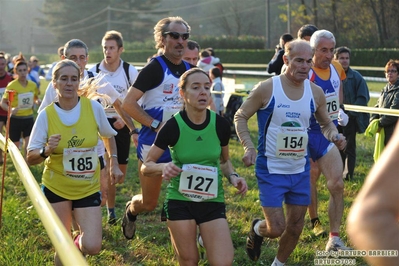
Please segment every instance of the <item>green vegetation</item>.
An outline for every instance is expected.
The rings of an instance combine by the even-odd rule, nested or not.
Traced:
[[[7,164],[5,182],[5,195],[3,207],[3,225],[0,231],[0,244],[2,248],[0,255],[0,265],[53,265],[53,257],[54,249],[29,199],[21,182],[18,177],[10,159],[8,159]],[[109,226],[106,222],[106,211],[103,207],[103,248],[100,254],[96,256],[88,257],[88,265],[177,265],[169,238],[169,234],[165,222],[160,221],[161,208],[159,204],[156,210],[148,214],[138,215],[136,236],[131,242],[125,239],[120,229],[120,222],[115,226]],[[252,263],[247,257],[245,250],[246,236],[253,218],[263,217],[259,203],[257,184],[253,167],[245,168],[241,161],[243,150],[239,142],[231,139],[230,146],[230,155],[237,172],[246,178],[249,188],[247,195],[242,197],[235,194],[235,189],[225,180],[227,211],[228,220],[235,249],[235,258],[234,265],[270,265],[274,258],[278,244],[277,240],[265,241],[262,247],[262,254],[260,260],[256,263]],[[343,221],[345,221],[348,213],[350,207],[373,163],[372,154],[375,140],[358,135],[358,158],[354,181],[345,182],[345,209]],[[313,265],[316,250],[323,251],[328,239],[315,239],[312,235],[308,216],[306,216],[306,224],[297,247],[289,259],[286,265]],[[135,148],[132,146],[126,183],[118,187],[117,206],[117,217],[122,217],[125,203],[134,194],[139,193],[140,189],[137,173],[137,162]],[[329,194],[324,176],[318,182],[319,194],[319,207],[320,219],[324,225],[328,225],[327,211]],[[39,183],[41,178],[42,165],[29,167]],[[256,121],[253,117],[249,123],[253,139],[256,140]],[[343,222],[341,228],[343,240],[349,244],[345,231],[345,222]],[[362,258],[355,258],[358,265],[366,265]],[[202,260],[199,265],[208,265],[206,260]],[[161,193],[160,204],[164,199],[165,193]],[[382,84],[378,83],[376,87],[380,88]]]

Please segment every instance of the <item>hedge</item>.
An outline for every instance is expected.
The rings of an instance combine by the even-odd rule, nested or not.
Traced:
[[[268,49],[215,49],[216,56],[220,58],[223,63],[260,64],[267,64],[274,55],[274,50]],[[384,67],[389,59],[399,59],[399,49],[353,49],[351,56],[351,65],[355,66]],[[155,53],[155,49],[150,49],[146,50],[128,50],[123,53],[122,57],[125,61],[132,62],[146,62],[148,58]],[[40,64],[47,64],[52,62],[58,60],[57,55],[51,54],[39,54],[35,55],[40,59]],[[103,59],[103,54],[100,52],[90,52],[90,63],[98,62]],[[362,71],[361,74],[369,76],[384,76],[381,71]],[[25,55],[27,59],[31,55]]]

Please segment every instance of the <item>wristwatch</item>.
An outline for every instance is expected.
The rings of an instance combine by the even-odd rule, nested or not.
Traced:
[[[42,147],[40,150],[40,156],[44,158],[45,158],[49,157],[45,155],[45,150],[46,152],[45,147]]]
[[[131,136],[135,134],[139,134],[140,130],[141,129],[136,128],[135,129],[129,132],[130,137]]]
[[[156,131],[160,125],[161,122],[158,120],[154,119],[151,124],[150,126],[152,131]]]

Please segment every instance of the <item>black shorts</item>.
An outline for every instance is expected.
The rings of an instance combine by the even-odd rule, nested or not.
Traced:
[[[69,200],[59,196],[54,193],[43,185],[42,186],[42,190],[47,199],[50,203],[56,203],[64,201],[72,201],[72,210],[75,208],[96,207],[101,205],[101,193],[97,192],[81,199],[75,200]]]
[[[9,138],[14,142],[20,141],[21,135],[21,133],[23,138],[28,137],[30,136],[34,123],[34,118],[32,117],[16,118],[12,116],[11,115],[10,119]]]
[[[125,125],[122,129],[118,130],[119,129],[114,128],[113,123],[117,120],[113,118],[108,118],[108,120],[113,129],[118,133],[115,137],[116,144],[117,148],[118,163],[122,165],[128,163],[130,148],[131,138],[129,132],[130,132],[129,128]]]
[[[0,122],[4,122],[5,125],[7,121],[7,116],[1,116],[0,114]]]
[[[166,214],[167,219],[172,221],[183,220],[190,220],[194,219],[197,225],[203,223],[221,218],[226,219],[226,212],[225,203],[219,202],[195,202],[191,201],[171,200],[166,200],[163,207]]]

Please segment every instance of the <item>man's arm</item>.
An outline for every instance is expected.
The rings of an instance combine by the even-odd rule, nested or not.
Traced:
[[[113,103],[113,107],[114,107],[116,111],[122,119],[125,124],[129,129],[131,131],[135,130],[136,127],[135,126],[132,119],[122,107],[122,102],[118,99]]]
[[[131,87],[128,92],[124,100],[123,99],[122,107],[125,112],[129,115],[136,121],[147,127],[151,127],[151,124],[154,119],[143,110],[138,103],[138,101],[142,96],[144,93],[138,89],[134,87]]]
[[[349,213],[347,227],[348,235],[355,246],[360,250],[395,250],[397,255],[399,248],[399,192],[399,183],[397,174],[399,162],[399,156],[396,155],[399,148],[399,129],[397,126],[393,137],[393,141],[390,141],[379,159],[370,172]],[[399,257],[384,257],[366,257],[366,260],[373,265],[399,265]]]

